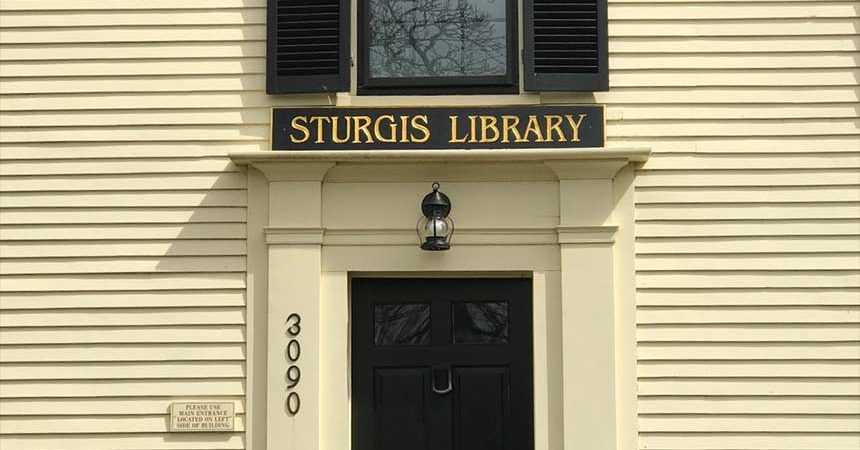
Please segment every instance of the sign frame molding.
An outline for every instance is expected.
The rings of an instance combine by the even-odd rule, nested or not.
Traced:
[[[355,105],[299,107],[290,106],[270,108],[269,136],[273,151],[421,150],[468,149],[538,149],[553,148],[574,149],[606,147],[606,104],[562,104],[548,103],[543,104],[467,106],[461,105],[433,105],[422,109],[411,106],[377,106]],[[311,117],[308,122],[317,117],[343,119],[348,126],[352,117],[354,122],[347,130],[347,142],[341,143],[328,142],[316,143],[321,138],[331,140],[333,134],[341,134],[329,127],[329,135],[308,123],[301,124],[301,143],[284,145],[294,137],[295,128],[287,129],[298,116],[297,112],[320,113],[325,111],[330,114]],[[425,128],[429,142],[413,142],[412,121],[391,120],[389,138],[397,142],[378,141],[379,118],[394,115],[399,111],[413,113],[410,117],[414,119],[424,111],[427,123],[417,124],[419,128]],[[531,141],[525,138],[536,133],[528,131],[532,124],[530,118],[541,114],[543,120],[537,120],[538,137],[546,135],[549,139]],[[371,117],[352,113],[374,113],[376,118],[359,126],[356,117]],[[494,128],[497,136],[493,141],[481,142],[478,136],[483,137]],[[360,129],[364,131],[363,139],[370,138],[369,142],[357,142]],[[505,117],[512,117],[510,113],[518,113],[516,123],[506,121]],[[598,114],[597,122],[578,114]],[[448,129],[439,124],[446,113],[448,117]],[[445,129],[447,133],[438,138],[440,129]],[[558,138],[566,138],[570,133],[571,139],[563,141]],[[324,126],[321,119],[316,126]],[[578,130],[585,125],[582,133]],[[279,121],[281,115],[287,116]],[[457,118],[455,127],[453,117]]]

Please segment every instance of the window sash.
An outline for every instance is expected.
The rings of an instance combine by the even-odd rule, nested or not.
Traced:
[[[506,74],[494,76],[456,76],[380,78],[370,76],[370,47],[369,43],[370,31],[369,0],[358,0],[358,34],[357,45],[359,57],[357,62],[358,74],[358,84],[357,89],[359,94],[388,94],[408,93],[404,91],[384,92],[393,88],[409,89],[409,93],[462,93],[467,94],[476,92],[470,89],[480,89],[481,93],[509,93],[518,91],[519,69],[518,0],[505,0],[506,21]],[[456,88],[463,88],[463,92],[458,92]]]

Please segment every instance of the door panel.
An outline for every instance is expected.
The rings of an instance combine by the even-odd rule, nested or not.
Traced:
[[[352,421],[354,450],[533,450],[532,326],[531,279],[352,279],[351,325],[352,331]]]
[[[426,395],[430,372],[425,368],[380,368],[375,370],[374,385],[374,424],[375,450],[402,450],[406,448],[420,450],[429,449],[428,432],[425,416],[427,412]]]
[[[505,424],[510,422],[509,413],[509,384],[508,369],[504,367],[462,367],[454,369],[454,399],[455,403],[454,422],[454,448],[458,450],[503,450],[509,448],[510,438],[506,434]]]

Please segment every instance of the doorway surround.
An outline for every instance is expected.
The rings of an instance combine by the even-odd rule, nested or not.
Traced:
[[[521,276],[533,279],[534,450],[622,450],[636,446],[635,302],[633,228],[633,166],[648,159],[650,149],[598,148],[586,149],[351,151],[266,151],[230,153],[231,160],[248,172],[248,296],[246,440],[250,450],[345,450],[350,448],[350,278],[356,276],[452,277]],[[435,180],[451,198],[456,229],[449,252],[420,251],[415,225],[420,215],[419,203]],[[291,338],[300,341],[300,358],[291,362],[286,350]],[[299,394],[302,407],[294,415],[287,410],[287,395]],[[288,316],[301,316],[301,335],[290,336]],[[287,372],[292,364],[302,372],[298,384]]]

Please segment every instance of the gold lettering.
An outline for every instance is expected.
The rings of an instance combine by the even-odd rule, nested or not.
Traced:
[[[553,142],[552,134],[554,130],[559,137],[558,142],[563,142],[567,139],[562,130],[561,127],[563,120],[562,116],[556,115],[545,115],[546,127],[546,141]]]
[[[417,138],[414,133],[410,135],[410,141],[413,143],[422,143],[427,142],[430,138],[431,133],[429,128],[427,126],[429,122],[428,116],[424,115],[417,115],[412,117],[411,122],[411,127],[419,131],[423,134],[423,137]]]
[[[474,143],[478,142],[477,139],[476,126],[477,120],[477,116],[470,116],[472,115],[468,116],[470,127],[469,143]]]
[[[497,123],[497,118],[493,116],[483,116],[483,114],[480,118],[481,122],[481,143],[496,142],[499,138],[499,131],[496,125]],[[488,131],[492,131],[492,137],[488,137]]]
[[[310,132],[308,128],[304,125],[299,124],[300,120],[307,124],[307,116],[295,116],[291,121],[291,127],[301,132],[304,136],[303,138],[299,139],[293,134],[290,135],[290,139],[292,143],[298,144],[306,142],[310,137]]]
[[[528,115],[528,121],[527,126],[524,133],[524,138],[528,139],[529,134],[532,133],[536,136],[535,142],[543,142],[545,141],[541,132],[538,120],[536,115]]]
[[[369,129],[372,121],[369,116],[354,116],[353,119],[354,130],[353,143],[375,143],[373,137]],[[367,141],[362,142],[361,137],[358,135],[363,132]]]
[[[578,120],[574,120],[572,115],[564,115],[573,132],[573,136],[570,141],[573,142],[580,142],[579,133],[579,128],[582,123],[583,119],[588,115],[586,114],[579,114]]]
[[[517,128],[520,122],[519,117],[510,115],[501,115],[502,123],[502,143],[509,143],[510,141],[508,136],[510,131],[515,137],[515,142],[527,142],[527,140],[523,138]]]
[[[458,130],[457,131],[458,125],[458,116],[454,115],[449,117],[451,129],[450,134],[449,143],[465,143],[467,139],[467,135],[461,138],[457,136]]]
[[[381,115],[375,120],[373,131],[374,131],[374,135],[379,142],[386,143],[392,143],[397,142],[396,133],[396,126],[394,117],[391,115]],[[383,121],[383,119],[389,122],[390,133],[388,137],[384,137],[380,132],[380,126]]]
[[[402,115],[399,116],[400,120],[400,138],[399,143],[407,143],[408,141],[407,133],[409,116]]]
[[[340,120],[337,116],[331,116],[332,130],[332,142],[339,144],[347,143],[351,137],[351,133],[350,116],[344,117],[346,136],[344,138],[340,138],[338,133],[338,129]]]
[[[317,138],[314,143],[324,143],[325,139],[323,122],[329,122],[332,120],[328,117],[324,116],[314,116],[309,120],[312,122],[316,122],[317,132]]]

